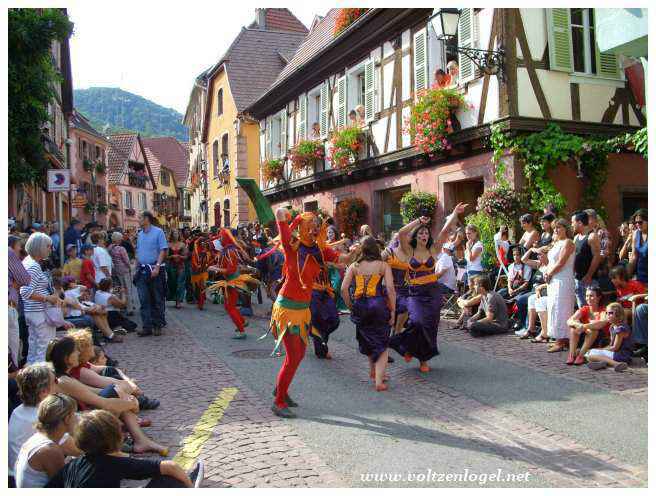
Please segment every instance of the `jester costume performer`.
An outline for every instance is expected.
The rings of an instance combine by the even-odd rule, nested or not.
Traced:
[[[198,236],[193,242],[193,248],[191,258],[191,283],[194,291],[198,309],[202,311],[205,301],[205,288],[208,277],[208,268],[212,263],[212,255],[210,250],[207,245],[207,241],[205,237]]]
[[[432,255],[423,263],[419,261],[414,256],[409,259],[407,308],[409,316],[408,324],[403,332],[392,337],[390,341],[390,347],[394,349],[408,361],[415,357],[421,362],[426,362],[439,353],[437,345],[437,335],[440,317],[441,301],[441,295],[435,272],[435,260]]]
[[[236,327],[234,339],[242,339],[246,337],[245,330],[246,322],[237,307],[238,291],[247,294],[250,299],[250,292],[258,287],[260,281],[247,274],[242,274],[239,269],[239,248],[236,241],[228,229],[222,228],[215,243],[218,253],[218,259],[216,269],[224,278],[206,288],[208,292],[217,291],[222,291],[225,309]]]

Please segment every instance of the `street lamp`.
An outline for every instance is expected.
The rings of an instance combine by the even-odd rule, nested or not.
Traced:
[[[456,46],[456,52],[461,54],[470,59],[479,70],[488,75],[496,75],[500,80],[505,81],[504,66],[504,51],[502,47],[497,50],[486,50],[467,47]],[[453,40],[456,38],[461,10],[456,8],[435,8],[429,20],[438,38],[447,41]]]

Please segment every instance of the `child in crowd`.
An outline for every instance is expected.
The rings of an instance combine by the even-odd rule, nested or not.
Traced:
[[[624,308],[630,309],[632,307],[631,296],[647,294],[647,287],[644,283],[637,280],[629,280],[627,272],[624,266],[619,265],[610,270],[610,275],[611,281],[616,290],[618,300]]]
[[[199,487],[203,474],[203,466],[199,463],[189,477],[176,462],[168,460],[137,459],[125,456],[121,451],[123,436],[118,418],[107,411],[98,409],[85,412],[81,414],[73,435],[76,444],[85,454],[70,461],[49,481],[46,487],[65,488],[119,488],[122,480],[137,480],[152,479],[147,487]]]
[[[98,283],[97,290],[95,294],[95,303],[103,307],[107,313],[107,318],[109,325],[112,329],[122,328],[129,332],[133,332],[137,329],[137,324],[124,316],[120,313],[121,309],[127,308],[128,303],[124,293],[124,288],[118,287],[116,291],[112,291],[112,280],[109,278],[104,278]]]
[[[102,348],[98,346],[94,346],[94,356],[88,362],[92,364],[101,367],[107,367],[107,356]]]
[[[69,244],[66,248],[66,253],[68,261],[63,265],[62,275],[65,277],[72,277],[74,281],[78,282],[80,279],[81,270],[82,266],[82,260],[77,257],[77,247],[73,244]]]
[[[501,288],[498,292],[503,298],[507,300],[515,297],[529,290],[532,272],[531,268],[528,264],[524,264],[522,261],[521,247],[515,246],[512,251],[513,255],[513,263],[508,266],[508,275],[507,288]]]
[[[85,244],[82,249],[83,260],[82,261],[80,275],[80,283],[89,289],[93,289],[95,286],[95,267],[92,259],[94,251],[94,247],[89,244]]]
[[[611,341],[610,345],[600,349],[599,348],[591,349],[587,355],[589,362],[588,367],[594,370],[599,370],[611,365],[617,373],[626,370],[631,359],[634,348],[631,329],[625,322],[625,312],[621,304],[616,302],[609,305],[606,311],[607,317],[611,325],[610,329]]]

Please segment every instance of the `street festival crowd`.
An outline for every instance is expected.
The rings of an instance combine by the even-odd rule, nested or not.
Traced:
[[[123,479],[150,479],[148,487],[198,487],[204,475],[200,461],[189,475],[173,461],[130,457],[151,451],[165,458],[169,450],[148,436],[146,411],[161,406],[105,351],[105,343],[120,343],[128,332],[149,340],[166,333],[166,301],[195,306],[200,312],[209,304],[222,304],[234,325],[234,339],[246,339],[252,297],[260,304],[272,300],[270,332],[275,341],[273,355],[285,357],[275,382],[273,412],[283,418],[293,418],[296,404],[287,392],[310,341],[317,359],[330,359],[329,337],[340,325],[340,315],[348,315],[355,325],[358,351],[368,358],[369,372],[376,392],[388,390],[387,364],[393,361],[390,348],[408,363],[417,359],[421,373],[429,372],[429,361],[438,354],[437,333],[441,315],[450,318],[454,328],[475,337],[512,332],[528,346],[544,346],[545,352],[560,353],[568,365],[623,372],[635,358],[647,360],[647,211],[643,208],[610,231],[594,210],[577,211],[567,218],[558,218],[552,208],[520,216],[521,236],[511,240],[513,230],[504,225],[494,237],[497,267],[483,265],[484,247],[476,226],[459,223],[465,205],[458,205],[440,228],[423,215],[386,239],[363,224],[354,240],[342,234],[333,219],[305,212],[292,219],[288,209],[277,209],[274,222],[265,227],[256,222],[235,230],[225,228],[162,230],[150,212],[141,213],[141,229],[107,232],[96,222],[84,226],[74,219],[64,232],[65,260],[59,260],[59,226],[36,223],[24,227],[9,219],[9,485],[16,487],[119,487]],[[138,311],[141,324],[132,320]]]

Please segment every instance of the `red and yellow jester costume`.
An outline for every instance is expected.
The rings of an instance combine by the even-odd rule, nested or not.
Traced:
[[[203,310],[205,299],[205,287],[208,276],[207,268],[212,264],[211,252],[207,249],[205,237],[198,236],[193,243],[193,249],[191,259],[191,283],[197,298],[197,305],[199,310]]]
[[[301,224],[301,231],[308,230],[316,217],[311,213],[305,213],[297,216],[290,225],[285,221],[276,220],[285,259],[283,272],[285,279],[273,306],[270,327],[276,342],[276,349],[282,341],[286,351],[285,359],[277,377],[274,405],[272,409],[277,415],[288,417],[295,416],[287,410],[289,406],[288,389],[304,356],[311,328],[311,319],[310,304],[314,281],[318,276],[321,268],[313,257],[307,257],[303,266],[299,266],[299,240],[292,240],[292,230]]]
[[[227,229],[221,228],[218,238],[220,243],[217,266],[224,279],[219,281],[207,288],[207,292],[223,290],[224,296],[224,307],[236,327],[237,334],[235,338],[240,339],[245,338],[245,321],[237,307],[238,291],[246,292],[250,295],[251,290],[257,287],[259,281],[247,274],[241,274],[239,270],[239,257],[238,253],[239,249],[231,233]]]

